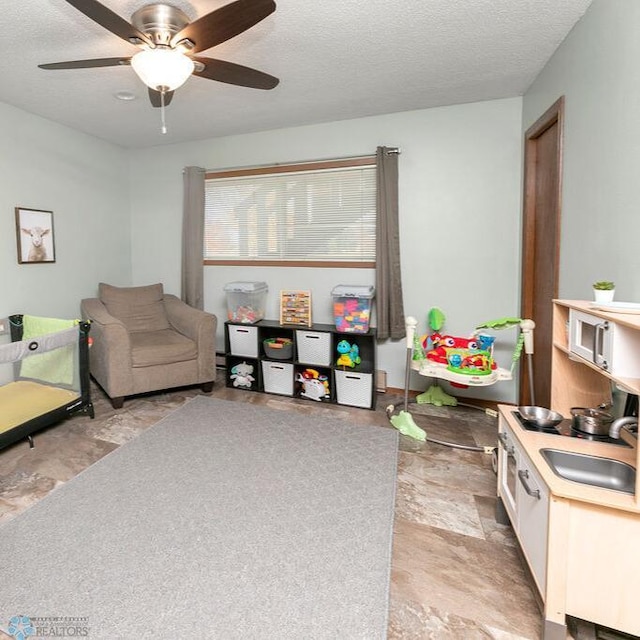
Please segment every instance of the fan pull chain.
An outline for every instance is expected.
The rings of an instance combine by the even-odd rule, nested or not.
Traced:
[[[161,134],[167,134],[167,128],[165,118],[165,93],[164,88],[161,92]]]

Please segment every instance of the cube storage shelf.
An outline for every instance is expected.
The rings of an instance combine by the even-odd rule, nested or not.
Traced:
[[[271,320],[262,320],[252,325],[229,321],[225,322],[225,357],[227,386],[250,391],[262,392],[301,398],[313,401],[338,404],[375,410],[375,372],[376,340],[375,329],[370,329],[364,334],[347,334],[337,331],[335,325],[315,324],[307,328],[283,325]],[[358,346],[360,363],[354,367],[337,366],[338,355],[337,346],[343,339]],[[267,356],[264,346],[264,340],[284,338],[292,341],[293,347],[290,357],[279,359]]]

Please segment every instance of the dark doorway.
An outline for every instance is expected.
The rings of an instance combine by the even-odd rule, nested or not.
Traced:
[[[552,327],[552,301],[558,294],[560,241],[562,153],[564,97],[561,97],[525,132],[523,225],[522,292],[521,317],[533,319],[535,323],[534,337],[533,384],[536,406],[550,407],[551,385]],[[522,366],[519,393],[519,402],[526,405],[534,403],[530,393],[528,371]]]

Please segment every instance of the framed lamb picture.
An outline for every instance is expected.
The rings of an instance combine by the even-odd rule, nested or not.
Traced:
[[[53,219],[53,212],[49,211],[15,207],[15,214],[18,264],[39,263],[55,263],[55,249]]]

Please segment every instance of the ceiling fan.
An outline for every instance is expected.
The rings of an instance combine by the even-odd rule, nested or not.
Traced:
[[[182,10],[169,4],[159,3],[145,5],[136,11],[128,22],[96,0],[65,0],[70,4],[107,30],[142,50],[132,56],[70,61],[38,65],[41,69],[56,70],[130,65],[148,87],[149,98],[154,107],[165,107],[171,102],[174,91],[192,75],[225,83],[259,89],[273,89],[280,80],[263,72],[227,61],[193,55],[225,42],[247,30],[276,10],[275,0],[236,0],[192,21]]]

